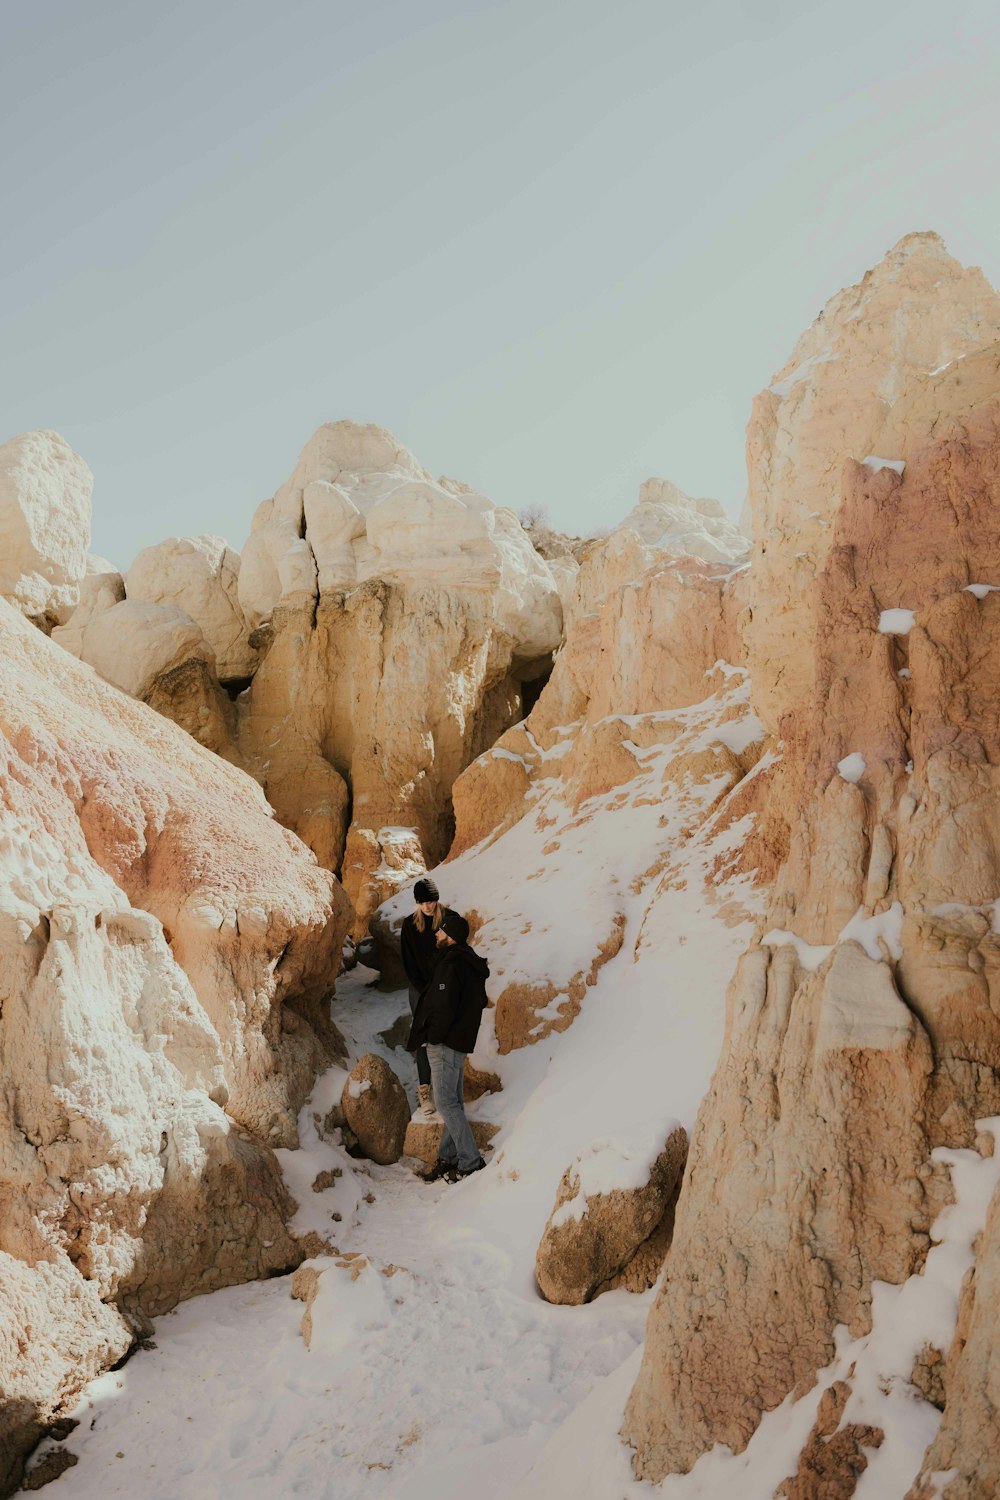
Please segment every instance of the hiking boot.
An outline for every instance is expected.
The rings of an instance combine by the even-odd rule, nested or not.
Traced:
[[[455,1183],[460,1181],[485,1168],[486,1164],[484,1158],[480,1156],[477,1163],[470,1168],[464,1171],[459,1169],[457,1164],[453,1164],[446,1173],[447,1180],[451,1183]]]
[[[424,1121],[429,1121],[435,1118],[435,1111],[431,1084],[418,1084],[417,1091],[417,1108],[414,1116]]]
[[[456,1163],[452,1162],[442,1162],[439,1158],[433,1166],[420,1175],[422,1180],[427,1183],[432,1183],[441,1179],[452,1180],[450,1174],[457,1170]]]

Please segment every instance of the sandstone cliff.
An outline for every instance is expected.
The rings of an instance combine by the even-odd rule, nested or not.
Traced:
[[[769,727],[776,730],[781,716],[808,701],[814,668],[809,643],[815,627],[815,590],[829,547],[840,495],[840,472],[844,459],[884,456],[879,437],[887,416],[920,378],[978,350],[1000,337],[1000,298],[978,268],[962,268],[936,234],[911,234],[903,238],[860,282],[834,295],[797,343],[788,361],[755,399],[747,429],[748,513],[753,532],[753,579],[746,579],[744,633],[757,706]]]
[[[545,675],[562,637],[562,608],[557,580],[514,516],[457,480],[434,480],[385,429],[343,421],[325,425],[308,442],[289,481],[258,509],[241,557],[214,537],[168,541],[141,554],[127,574],[125,603],[86,604],[55,637],[107,677],[183,725],[201,743],[252,772],[283,823],[300,835],[327,869],[341,871],[362,934],[374,907],[409,874],[444,857],[452,834],[451,789],[456,776],[522,714],[522,683]]]
[[[349,908],[334,880],[272,816],[257,786],[160,717],[108,686],[0,600],[0,944],[3,954],[0,1006],[0,1281],[1,1489],[16,1476],[20,1456],[45,1422],[90,1376],[126,1352],[145,1319],[188,1295],[288,1267],[301,1256],[283,1226],[290,1205],[269,1146],[295,1144],[297,1109],[337,1042],[325,1003],[336,973]]]
[[[932,1148],[976,1145],[976,1119],[1000,1113],[1000,1032],[993,911],[998,885],[995,777],[999,757],[993,639],[1000,625],[990,588],[1000,541],[1000,392],[993,349],[961,360],[952,372],[922,373],[941,306],[936,270],[958,299],[947,335],[963,344],[992,335],[982,278],[955,270],[936,240],[910,240],[824,314],[823,323],[858,322],[864,296],[921,328],[884,353],[877,423],[865,380],[858,385],[868,425],[839,435],[840,497],[832,507],[828,486],[803,463],[799,501],[832,521],[809,607],[812,664],[780,691],[799,711],[784,718],[784,758],[761,816],[765,840],[789,852],[774,884],[767,918],[731,983],[722,1057],[694,1135],[666,1280],[651,1316],[643,1363],[623,1426],[645,1478],[686,1471],[715,1442],[745,1448],[763,1413],[810,1386],[833,1357],[836,1325],[858,1337],[870,1329],[873,1285],[920,1275],[933,1222],[951,1189]],[[755,603],[747,650],[763,717],[775,710],[777,675],[755,601],[780,566],[780,541],[757,582],[758,557],[742,585]],[[940,1440],[960,1478],[942,1493],[984,1496],[996,1435],[980,1418],[966,1421],[964,1446]],[[798,351],[816,362],[794,378],[803,410],[827,401],[837,343],[823,361],[808,342]],[[858,450],[888,431],[907,462],[880,466]],[[944,1381],[945,1433],[961,1426],[968,1396]],[[777,522],[772,499],[754,513],[758,546],[771,548]],[[852,1494],[847,1458],[833,1494]],[[760,437],[752,422],[748,443],[752,472]],[[887,1389],[912,1373],[886,1368]]]

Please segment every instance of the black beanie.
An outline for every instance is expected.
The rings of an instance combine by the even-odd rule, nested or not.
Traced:
[[[426,902],[439,900],[439,889],[430,877],[423,877],[417,880],[413,889],[414,901],[418,904]]]
[[[457,912],[447,908],[442,918],[441,929],[458,944],[465,944],[468,940],[470,929],[469,924],[465,918]]]

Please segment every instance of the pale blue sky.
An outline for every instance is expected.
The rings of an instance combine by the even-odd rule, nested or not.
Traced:
[[[35,0],[0,7],[0,406],[2,438],[40,425],[58,428],[96,471],[94,548],[126,566],[138,548],[167,535],[214,530],[241,547],[255,506],[285,478],[314,427],[343,415],[388,425],[434,473],[454,474],[515,509],[539,503],[566,529],[589,531],[620,519],[649,473],[739,509],[744,493],[743,432],[751,401],[830,294],[859,275],[905,232],[937,228],[957,256],[1000,278],[1000,6],[969,0],[950,12],[936,0],[846,0],[805,6],[780,0],[459,3],[455,0],[284,1],[136,0]]]

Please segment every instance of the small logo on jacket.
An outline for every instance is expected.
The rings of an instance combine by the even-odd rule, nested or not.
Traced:
[[[444,990],[445,988],[445,984],[440,982],[439,986],[439,990]]]

